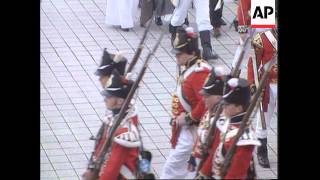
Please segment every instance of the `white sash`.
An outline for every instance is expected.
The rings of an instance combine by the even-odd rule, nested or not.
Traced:
[[[120,170],[120,174],[126,178],[127,179],[136,179],[135,175],[131,172],[129,168],[128,168],[124,165],[122,165]]]
[[[265,34],[268,40],[272,45],[275,50],[277,50],[277,40],[274,36],[271,31],[266,31]]]

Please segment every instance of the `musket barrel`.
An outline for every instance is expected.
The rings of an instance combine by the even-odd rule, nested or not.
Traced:
[[[103,144],[101,153],[97,159],[96,163],[96,167],[97,168],[93,169],[94,175],[94,180],[98,178],[100,169],[102,165],[105,160],[105,156],[111,146],[113,138],[114,138],[114,134],[118,127],[121,123],[122,119],[123,119],[133,97],[136,90],[137,90],[138,86],[142,79],[144,75],[147,68],[148,63],[151,57],[155,52],[159,46],[160,43],[164,35],[164,32],[162,32],[159,39],[158,40],[152,50],[148,55],[140,72],[130,91],[121,108],[119,113],[115,118],[115,123],[110,127],[109,131],[109,135],[105,143]]]
[[[264,86],[266,82],[273,63],[275,62],[275,55],[272,60],[269,63],[267,67],[267,69],[264,73],[262,77],[261,82],[246,112],[242,120],[242,122],[238,131],[234,139],[234,140],[226,154],[224,162],[222,166],[221,177],[223,178],[226,174],[232,158],[235,152],[236,148],[236,144],[245,131],[245,128],[248,126],[247,121],[248,121],[250,116],[254,109],[262,91],[263,87]]]

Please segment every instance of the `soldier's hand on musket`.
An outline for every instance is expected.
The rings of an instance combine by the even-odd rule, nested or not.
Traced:
[[[253,83],[250,87],[250,93],[252,97],[256,92],[257,90],[257,88]]]

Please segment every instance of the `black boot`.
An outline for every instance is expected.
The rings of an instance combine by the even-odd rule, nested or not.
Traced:
[[[188,16],[187,18],[186,16],[184,24],[188,26],[189,26]]]
[[[270,166],[268,158],[267,140],[267,139],[268,138],[263,138],[265,139],[259,139],[261,143],[261,146],[258,147],[257,152],[257,156],[259,164],[264,168],[270,168]]]
[[[200,31],[200,37],[201,43],[203,50],[202,54],[202,58],[207,61],[210,59],[217,59],[218,57],[218,56],[212,49],[210,37],[210,31],[208,30],[204,30],[206,31]]]
[[[176,29],[180,26],[172,26],[170,22],[169,25],[169,31],[171,34],[171,44],[173,48],[173,43],[175,39],[176,35]]]
[[[159,26],[163,25],[163,23],[160,16],[156,16],[155,19],[155,24]]]
[[[238,20],[236,19],[234,19],[232,23],[234,27],[236,32],[238,32]]]
[[[221,17],[220,20],[220,25],[225,26],[223,25],[227,25],[227,24]]]

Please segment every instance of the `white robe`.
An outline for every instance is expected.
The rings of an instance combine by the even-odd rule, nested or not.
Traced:
[[[122,27],[120,28],[131,28],[134,26],[134,22],[138,6],[138,0],[107,0],[106,15],[105,22],[107,25],[120,26]]]

